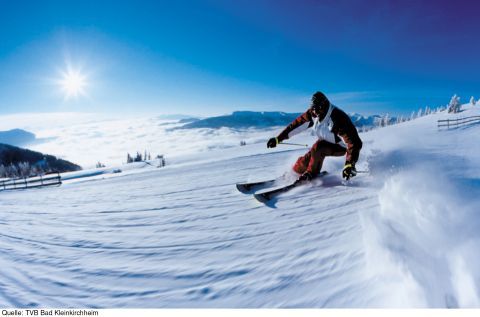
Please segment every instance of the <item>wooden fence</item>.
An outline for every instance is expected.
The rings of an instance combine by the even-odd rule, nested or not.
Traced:
[[[480,123],[480,116],[471,116],[469,117],[468,117],[453,119],[438,120],[437,125],[439,130],[445,129],[449,130],[450,129],[455,129],[473,124]]]
[[[57,186],[62,185],[60,173],[54,174],[48,174],[48,175],[24,178],[11,179],[0,181],[0,191],[8,190],[23,189],[36,188],[48,186]]]

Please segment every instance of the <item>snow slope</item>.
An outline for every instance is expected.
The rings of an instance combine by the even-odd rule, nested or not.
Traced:
[[[14,192],[0,192],[0,306],[27,307],[361,307],[480,307],[480,259],[478,252],[480,245],[479,216],[480,172],[477,167],[480,139],[480,125],[449,131],[437,131],[436,119],[455,116],[442,113],[361,134],[364,145],[357,167],[371,172],[358,176],[345,186],[340,176],[344,158],[327,158],[324,167],[331,173],[324,178],[280,196],[267,206],[258,203],[250,196],[237,192],[234,183],[241,181],[267,178],[284,173],[305,149],[278,148],[268,151],[263,143],[206,152],[201,155],[187,156],[164,168],[78,182],[73,181],[56,188]],[[471,108],[458,115],[478,115],[479,109]],[[313,142],[310,136],[300,136],[290,141]],[[274,132],[266,131],[264,137]]]

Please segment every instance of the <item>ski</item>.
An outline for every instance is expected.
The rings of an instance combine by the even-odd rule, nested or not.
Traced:
[[[254,194],[255,200],[256,198],[259,202],[266,203],[273,197],[279,194],[287,191],[297,186],[300,182],[297,180],[295,182],[276,189],[270,190],[263,192]]]
[[[269,202],[272,198],[280,194],[288,191],[300,185],[305,184],[305,183],[306,182],[297,180],[292,183],[278,188],[257,193],[254,194],[255,199],[256,199],[260,202],[265,203]],[[322,171],[317,177],[322,177],[326,175],[327,173],[326,171]]]
[[[278,179],[272,179],[270,180],[262,181],[247,183],[238,183],[237,182],[236,187],[240,192],[245,193],[251,193],[253,189],[264,186],[269,186],[275,183]]]

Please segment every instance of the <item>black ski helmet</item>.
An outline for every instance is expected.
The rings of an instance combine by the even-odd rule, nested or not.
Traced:
[[[328,105],[329,107],[330,103],[328,99],[322,92],[318,91],[312,95],[311,102],[311,107],[320,108],[325,109]]]

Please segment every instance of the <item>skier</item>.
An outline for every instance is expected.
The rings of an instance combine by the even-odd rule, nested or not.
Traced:
[[[359,153],[362,147],[362,142],[355,127],[347,114],[332,104],[322,92],[317,92],[312,95],[310,107],[307,111],[290,123],[279,135],[268,140],[267,145],[268,148],[273,148],[283,141],[311,127],[318,138],[318,140],[306,154],[298,158],[292,169],[300,175],[298,181],[309,181],[319,174],[325,157],[328,156],[342,156],[346,155],[346,160],[341,176],[347,180],[353,177],[357,174],[355,164],[359,157]]]

